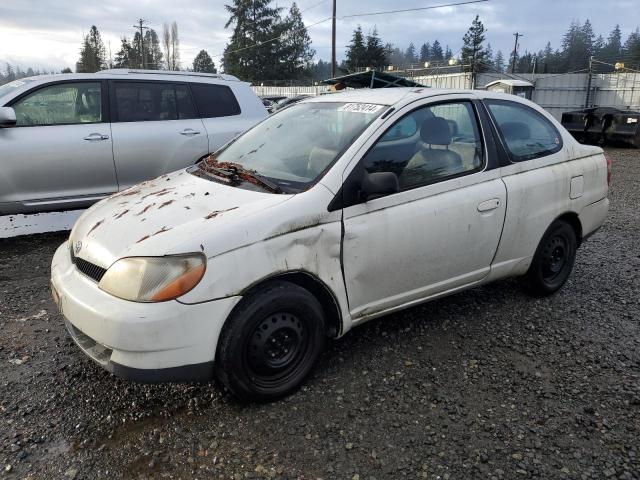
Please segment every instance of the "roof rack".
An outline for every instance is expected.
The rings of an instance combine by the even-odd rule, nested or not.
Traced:
[[[221,74],[216,74],[200,72],[181,71],[163,70],[132,69],[121,69],[116,68],[103,70],[95,73],[104,74],[151,74],[188,76],[201,77],[216,78],[226,80],[238,81],[239,79],[233,75]]]

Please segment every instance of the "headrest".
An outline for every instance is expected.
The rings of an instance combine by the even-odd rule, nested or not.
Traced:
[[[441,117],[431,117],[424,120],[421,127],[420,134],[422,141],[428,144],[435,145],[448,145],[451,143],[452,139],[451,131],[447,120]]]
[[[505,138],[509,140],[525,140],[531,138],[530,130],[529,126],[525,123],[521,122],[504,122],[500,127]]]

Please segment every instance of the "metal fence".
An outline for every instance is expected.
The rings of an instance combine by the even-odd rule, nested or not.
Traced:
[[[640,110],[640,73],[622,73],[592,74],[589,84],[589,73],[569,74],[519,74],[515,75],[496,73],[483,73],[476,76],[476,88],[483,89],[488,83],[500,79],[517,79],[526,80],[534,84],[533,100],[559,119],[563,112],[584,108],[586,106],[609,106],[624,109]],[[472,77],[470,73],[457,73],[437,75],[416,76],[411,79],[433,88],[472,89]],[[253,87],[258,95],[278,95],[293,96],[302,94],[317,95],[328,92],[328,86],[291,87],[267,87],[257,86]]]

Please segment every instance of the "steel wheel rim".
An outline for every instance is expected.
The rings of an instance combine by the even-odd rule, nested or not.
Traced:
[[[245,364],[249,374],[255,384],[263,388],[271,388],[276,387],[286,382],[297,374],[308,356],[310,334],[304,323],[297,314],[290,312],[276,312],[265,317],[259,322],[248,337],[245,347]]]
[[[554,281],[559,276],[563,273],[568,262],[569,252],[569,244],[565,237],[561,235],[556,235],[549,240],[545,246],[542,265],[542,271],[543,279],[548,282]]]

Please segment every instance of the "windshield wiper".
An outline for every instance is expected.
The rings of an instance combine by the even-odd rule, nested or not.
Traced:
[[[206,166],[203,170],[227,179],[231,183],[239,183],[243,181],[261,186],[266,189],[279,194],[284,193],[281,187],[254,170],[246,169],[239,164],[228,162],[221,162],[211,159],[215,163],[211,163],[207,160],[204,162]]]

